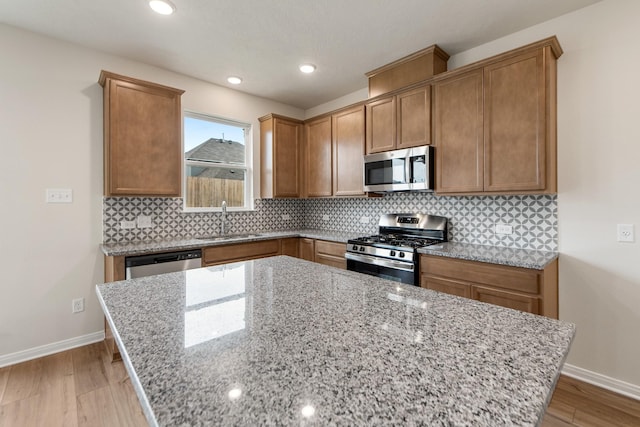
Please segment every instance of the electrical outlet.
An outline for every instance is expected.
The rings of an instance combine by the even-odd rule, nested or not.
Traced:
[[[288,214],[283,214],[282,213],[281,218],[284,221],[292,219],[290,218],[292,217]]]
[[[513,234],[513,226],[505,224],[496,224],[495,227],[495,234],[500,234],[509,235]]]
[[[136,228],[136,220],[130,220],[132,221],[124,220],[120,222],[120,228],[123,229],[132,229]]]
[[[83,312],[84,310],[84,298],[78,298],[73,300],[72,301],[72,313],[76,313]]]
[[[322,215],[322,220],[325,221],[329,221],[329,215],[325,214]]]
[[[364,216],[363,215],[360,219],[360,223],[364,224],[368,224],[370,221],[370,217]]]
[[[140,215],[137,218],[137,227],[140,228],[150,228],[154,225],[153,224],[151,217],[152,216]]]
[[[46,189],[46,203],[72,203],[73,199],[72,194],[72,189]]]
[[[617,242],[634,242],[634,224],[617,224]]]

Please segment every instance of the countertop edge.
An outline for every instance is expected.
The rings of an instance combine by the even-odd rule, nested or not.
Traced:
[[[101,244],[101,250],[105,256],[131,256],[210,247],[296,237],[345,243],[351,238],[361,237],[361,233],[332,230],[300,229],[302,230],[260,232],[248,233],[254,235],[212,240],[204,238],[192,238],[124,243]],[[441,257],[538,270],[543,270],[554,261],[559,258],[559,253],[495,246],[490,246],[453,242],[448,242],[432,247],[426,247],[418,249],[418,253],[422,255],[431,255]]]
[[[95,286],[96,295],[105,317],[107,320],[111,329],[115,341],[116,341],[123,362],[137,396],[146,419],[151,427],[159,427],[155,415],[141,384],[133,367],[130,358],[122,341],[101,294],[99,288],[100,284]]]
[[[418,250],[419,254],[486,263],[515,267],[539,270],[543,270],[553,262],[558,259],[560,254],[556,252],[535,251],[523,249],[493,246],[473,245],[453,242],[449,242],[434,248],[426,247]],[[506,252],[518,253],[518,257],[509,256]],[[493,253],[482,253],[488,251]]]

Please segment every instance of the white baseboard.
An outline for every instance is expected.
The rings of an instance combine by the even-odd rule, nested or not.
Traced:
[[[562,374],[602,388],[606,389],[633,399],[640,400],[640,386],[629,383],[613,378],[572,365],[565,364],[562,370]]]
[[[104,331],[100,331],[94,333],[57,342],[17,352],[1,356],[0,357],[0,368],[45,356],[82,346],[101,341],[105,339]]]

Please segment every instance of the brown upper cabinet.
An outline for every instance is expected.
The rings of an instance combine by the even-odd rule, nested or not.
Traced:
[[[306,136],[305,159],[304,165],[307,189],[306,193],[308,197],[351,196],[364,195],[363,184],[363,169],[365,118],[364,106],[360,105],[335,112],[333,114],[308,121],[305,125]]]
[[[298,120],[272,114],[260,118],[261,164],[261,198],[294,198],[300,196],[300,145],[302,138],[303,122]]]
[[[367,154],[431,144],[431,86],[426,83],[417,87],[389,96],[367,102],[366,107],[366,150]]]
[[[434,79],[434,143],[436,147],[436,193],[553,193],[557,192],[556,127],[556,61],[563,52],[556,38],[552,37],[456,70]]]
[[[104,89],[104,195],[109,196],[138,196],[177,197],[181,196],[182,180],[181,118],[181,95],[185,91],[107,72],[102,70],[98,82]]]

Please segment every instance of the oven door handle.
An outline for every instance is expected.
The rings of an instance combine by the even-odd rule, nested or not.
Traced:
[[[345,252],[345,259],[350,260],[381,266],[400,270],[412,272],[414,271],[414,267],[413,263],[398,261],[382,258],[348,252]]]

